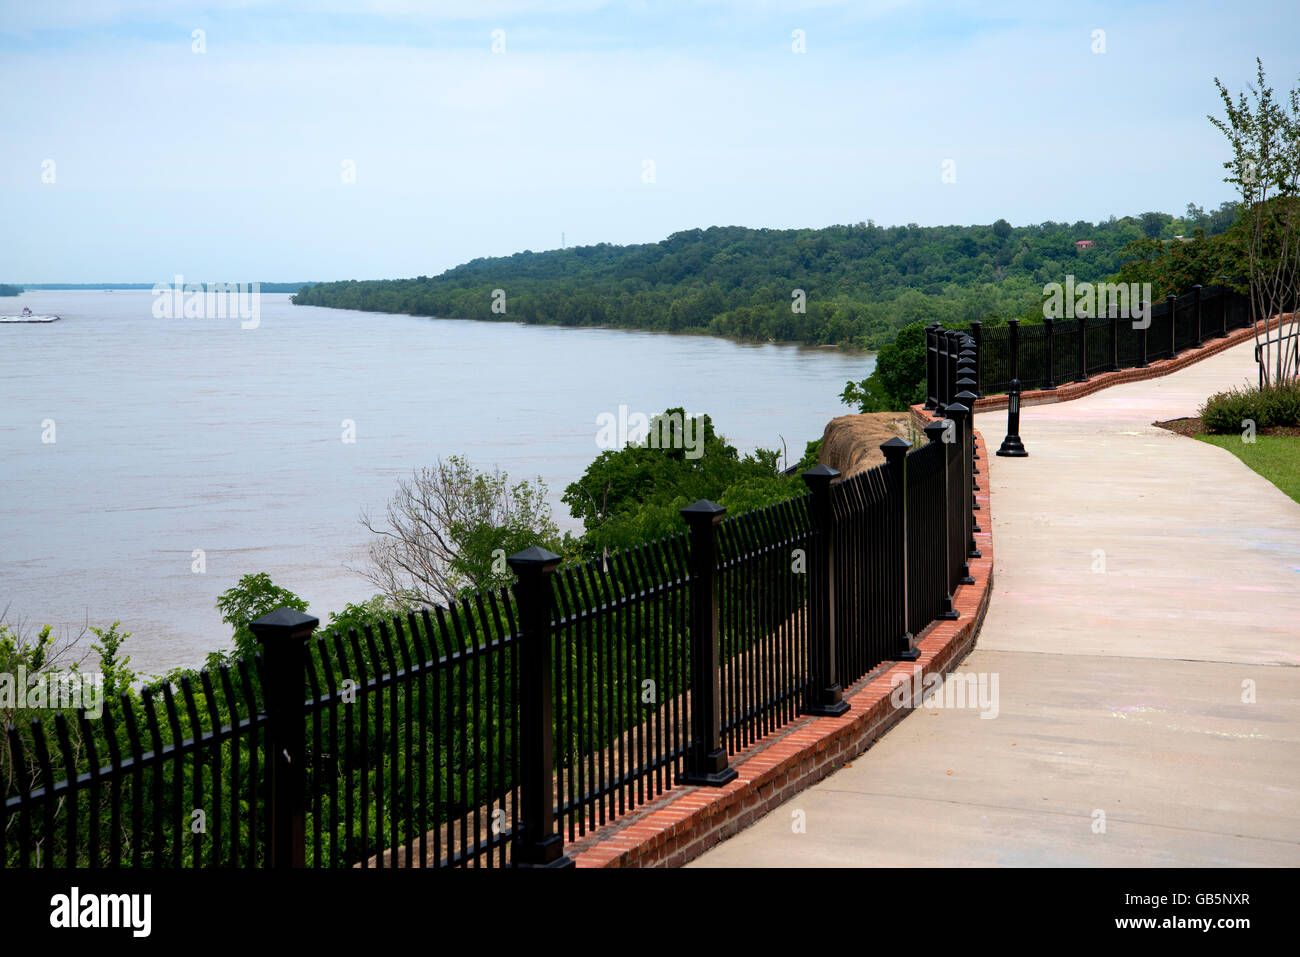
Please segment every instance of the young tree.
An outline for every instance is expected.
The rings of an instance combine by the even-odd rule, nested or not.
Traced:
[[[243,575],[236,584],[218,597],[216,604],[224,622],[232,626],[236,655],[250,661],[261,649],[249,626],[251,622],[281,607],[287,607],[306,613],[308,606],[306,601],[292,592],[274,584],[266,572]],[[225,660],[219,652],[209,658],[215,664]]]
[[[1236,185],[1240,191],[1243,233],[1255,317],[1278,318],[1279,340],[1282,316],[1290,312],[1294,316],[1300,306],[1300,140],[1300,89],[1291,89],[1284,104],[1277,101],[1266,83],[1262,62],[1257,58],[1257,88],[1252,88],[1250,100],[1243,92],[1235,102],[1222,82],[1216,76],[1215,83],[1225,106],[1226,118],[1207,117],[1230,141],[1234,156],[1222,166],[1231,173],[1223,181]],[[1264,331],[1256,333],[1265,385],[1282,384],[1297,377],[1295,340],[1270,342],[1266,322]]]
[[[630,547],[686,530],[680,509],[702,498],[727,506],[730,516],[804,492],[804,484],[796,477],[783,476],[778,468],[779,452],[760,448],[744,457],[714,430],[709,415],[690,416],[679,406],[650,418],[648,435],[619,449],[606,449],[587,468],[580,478],[568,486],[562,499],[575,519],[583,521],[585,531],[576,549],[587,558]]]
[[[514,580],[504,558],[533,544],[559,551],[561,539],[546,498],[546,486],[540,479],[510,484],[507,476],[498,469],[490,473],[478,472],[464,457],[452,456],[401,480],[386,510],[386,522],[378,525],[367,512],[359,520],[375,537],[368,551],[369,563],[363,574],[391,601],[401,605],[430,606],[450,603],[467,590],[500,588]]]
[[[925,329],[928,322],[923,320],[912,323],[900,330],[893,342],[882,348],[878,354],[876,366],[871,376],[858,383],[847,382],[840,398],[847,405],[857,405],[860,412],[897,411],[906,410],[909,405],[925,400],[926,360],[926,344]]]

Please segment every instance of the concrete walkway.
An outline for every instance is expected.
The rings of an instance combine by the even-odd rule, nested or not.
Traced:
[[[1117,386],[1076,401],[1026,408],[1020,430],[1030,457],[990,462],[995,559],[994,594],[976,649],[957,671],[998,675],[998,715],[987,720],[975,709],[919,709],[857,760],[698,859],[693,866],[1145,866],[1300,865],[1300,506],[1226,451],[1155,428],[1152,421],[1193,415],[1208,394],[1256,378],[1249,342],[1164,378]],[[977,426],[995,448],[1005,431],[1005,412],[977,416]]]

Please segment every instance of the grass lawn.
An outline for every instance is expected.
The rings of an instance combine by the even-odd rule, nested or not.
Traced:
[[[1295,501],[1300,502],[1300,436],[1282,435],[1257,435],[1253,444],[1244,442],[1240,435],[1219,435],[1197,434],[1197,439],[1230,451],[1255,471],[1270,481]]]

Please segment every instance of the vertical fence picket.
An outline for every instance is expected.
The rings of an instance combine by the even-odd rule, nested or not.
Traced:
[[[64,866],[68,868],[78,867],[77,851],[78,847],[77,839],[80,813],[79,809],[81,792],[75,755],[73,750],[65,716],[61,711],[56,711],[54,717],[56,737],[63,766],[64,782],[67,786],[65,807],[69,810],[66,816],[67,825],[64,830]],[[54,857],[52,847],[50,857]]]
[[[95,870],[100,867],[100,813],[102,794],[101,780],[104,774],[99,759],[98,747],[95,742],[95,732],[87,717],[86,711],[83,707],[78,713],[78,726],[81,739],[87,750],[87,763],[89,779],[89,805],[87,845],[86,849],[87,867]],[[0,866],[6,860],[3,845],[3,838],[0,836]],[[105,714],[107,709],[107,701],[104,701]],[[0,829],[6,822],[0,820]]]
[[[201,726],[192,683],[187,675],[181,678],[180,689],[195,746],[191,754],[192,761],[190,826],[191,832],[191,866],[196,868],[201,865],[203,831],[206,827],[207,808],[203,807],[203,771],[202,749],[197,745],[201,739]],[[201,811],[204,822],[204,828],[198,828],[194,826],[193,816],[196,811]]]

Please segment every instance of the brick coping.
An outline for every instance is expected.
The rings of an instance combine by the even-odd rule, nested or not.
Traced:
[[[678,867],[746,827],[799,792],[820,781],[868,749],[912,709],[892,703],[891,692],[900,679],[949,673],[973,648],[989,604],[993,571],[993,552],[988,485],[986,478],[975,495],[981,529],[974,537],[982,557],[969,561],[973,585],[960,585],[953,597],[960,619],[934,622],[916,639],[920,656],[915,662],[885,662],[844,692],[850,709],[840,717],[801,717],[759,740],[730,760],[738,778],[720,788],[673,786],[656,799],[566,845],[566,852],[578,867]],[[983,438],[977,430],[975,437],[982,464],[988,461]]]
[[[1206,338],[1201,346],[1188,348],[1174,357],[1152,361],[1147,367],[1095,373],[1086,380],[1062,383],[1052,390],[1039,389],[1022,392],[1021,407],[1067,401],[1084,397],[1111,386],[1164,376],[1256,337],[1257,332],[1267,332],[1279,327],[1281,322],[1259,320],[1253,325],[1234,330],[1225,338]],[[1008,397],[1006,393],[976,399],[975,413],[1004,410],[1008,407]],[[932,421],[930,412],[919,405],[912,407],[914,414],[920,409],[924,422]]]

